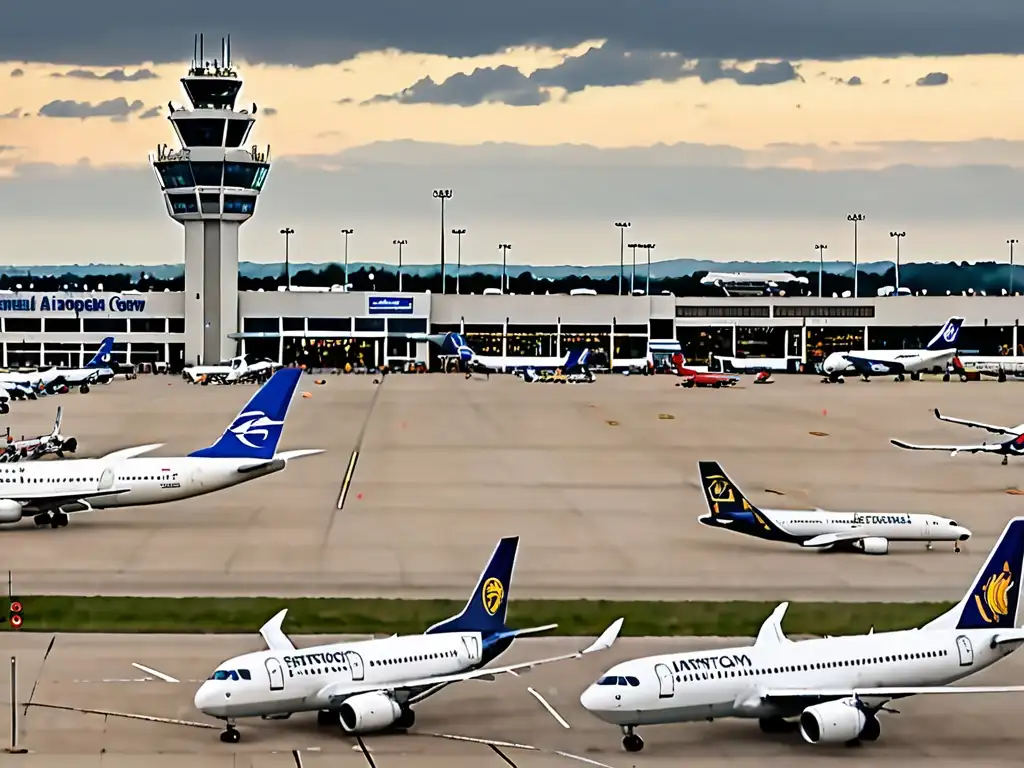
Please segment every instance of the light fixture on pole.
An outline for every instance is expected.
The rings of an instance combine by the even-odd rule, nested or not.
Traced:
[[[344,236],[344,278],[346,289],[349,284],[349,263],[348,242],[349,236],[354,233],[354,229],[342,229],[341,232]]]
[[[433,198],[440,200],[440,266],[442,294],[445,293],[446,274],[445,263],[445,232],[444,215],[445,201],[452,198],[453,193],[452,189],[435,189],[433,192]]]
[[[822,299],[823,293],[823,260],[824,252],[827,248],[827,244],[816,244],[815,247],[819,254],[819,276],[818,297]]]
[[[622,294],[624,271],[624,249],[625,245],[624,240],[624,231],[631,226],[631,222],[616,222],[614,225],[620,229],[620,269],[618,287],[618,295]]]
[[[900,284],[899,269],[900,271],[900,242],[906,235],[905,231],[901,232],[891,231],[889,236],[896,239],[896,250],[895,273],[895,291],[897,295],[899,294]]]
[[[655,248],[655,244],[651,243],[643,244],[640,247],[644,248],[647,252],[647,263],[646,286],[645,295],[650,296],[651,259],[651,250]]]
[[[408,244],[407,239],[395,239],[392,243],[398,246],[398,262],[397,266],[398,276],[398,292],[402,292],[402,252],[403,246]]]
[[[858,213],[847,215],[847,220],[854,224],[854,286],[853,297],[858,299],[859,273],[858,248],[858,224],[865,219],[865,215]]]
[[[295,233],[295,230],[291,228],[285,228],[280,230],[280,234],[285,235],[285,268],[286,290],[290,291],[291,289],[289,245],[290,236]]]
[[[507,252],[512,246],[509,244],[503,243],[498,245],[498,247],[502,252],[502,268],[501,289],[501,293],[504,294],[506,289],[507,277]]]
[[[1013,269],[1013,258],[1014,244],[1020,242],[1016,239],[1008,239],[1007,243],[1009,246],[1009,296],[1013,295],[1014,280]]]
[[[635,281],[636,259],[635,251],[640,245],[636,243],[632,243],[627,246],[631,248],[632,265],[631,269],[630,292],[631,296],[634,292],[635,288]]]
[[[452,234],[457,235],[457,265],[456,288],[457,296],[460,292],[461,257],[461,236],[466,233],[466,229],[452,229]]]

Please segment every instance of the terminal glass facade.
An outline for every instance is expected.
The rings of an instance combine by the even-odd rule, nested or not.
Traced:
[[[507,339],[506,353],[508,357],[555,357],[558,353],[558,331],[556,325],[513,325],[509,324],[506,331]]]
[[[684,326],[680,325],[676,330],[676,337],[681,345],[682,353],[687,360],[698,365],[708,363],[711,355],[733,357],[733,326]]]
[[[760,327],[738,326],[736,330],[736,345],[735,356],[746,358],[781,358],[787,355],[786,335],[786,329],[782,327]],[[799,331],[796,337],[799,341]]]
[[[864,327],[809,327],[805,330],[807,342],[806,350],[807,354],[807,363],[813,363],[822,361],[835,351],[864,350],[865,336]]]
[[[504,330],[502,324],[484,325],[485,324],[475,325],[465,324],[464,337],[468,345],[473,349],[476,354],[486,356],[501,356],[503,352],[503,334]]]
[[[600,330],[595,330],[594,326],[561,325],[561,348],[564,354],[573,349],[585,348],[590,350],[590,358],[588,363],[591,367],[598,368],[609,366],[612,347],[611,326],[599,326]]]

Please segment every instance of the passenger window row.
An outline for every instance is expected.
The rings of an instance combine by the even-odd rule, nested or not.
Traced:
[[[434,659],[455,657],[457,653],[451,650],[443,653],[436,653],[392,659],[374,660],[370,660],[370,666],[382,666],[395,664],[415,662]]]
[[[873,664],[893,663],[915,659],[945,657],[949,655],[949,650],[938,650],[860,659],[853,659],[760,669],[736,669],[712,671],[676,675],[676,682],[693,682],[742,676],[752,676],[773,675],[843,667],[850,667]]]

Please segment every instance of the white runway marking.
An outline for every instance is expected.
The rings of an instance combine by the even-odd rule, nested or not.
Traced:
[[[220,726],[199,722],[170,718],[166,718],[137,714],[87,708],[81,708],[62,705],[47,704],[32,702],[26,706],[77,712],[87,714],[93,714],[108,717],[113,717],[184,726],[196,728],[219,730]]]
[[[493,740],[448,734],[431,733],[424,735],[452,740],[509,748],[533,751],[540,751],[536,746]]]
[[[612,766],[581,756],[557,750],[554,750],[553,753],[566,758],[572,759],[603,768],[612,768]]]
[[[571,727],[558,712],[545,700],[543,696],[532,687],[528,687],[527,691],[539,701],[539,702],[547,711],[563,728],[568,729]]]
[[[179,680],[171,676],[132,661],[132,666],[146,673],[154,676],[168,683],[179,683]]]

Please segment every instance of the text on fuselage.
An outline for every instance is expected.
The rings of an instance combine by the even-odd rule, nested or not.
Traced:
[[[300,668],[310,666],[321,666],[327,664],[342,664],[346,663],[345,654],[341,652],[326,652],[322,653],[313,653],[289,656],[283,657],[284,662],[289,669]]]
[[[906,514],[900,515],[868,514],[854,514],[853,523],[859,525],[874,525],[897,524],[910,524],[911,520],[910,516]]]
[[[728,655],[700,657],[676,660],[672,662],[673,671],[677,673],[682,672],[726,669],[736,667],[752,667],[752,661],[745,653]]]

